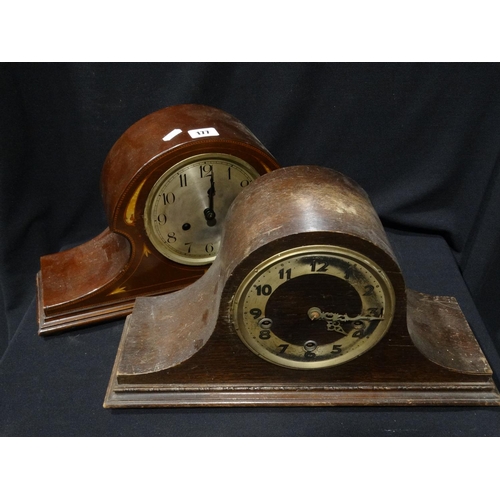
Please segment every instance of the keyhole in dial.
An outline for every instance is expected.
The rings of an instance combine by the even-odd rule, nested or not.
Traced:
[[[273,323],[271,319],[264,317],[266,318],[261,318],[258,322],[259,327],[266,329],[270,329]]]
[[[304,343],[304,348],[307,352],[311,352],[315,350],[316,349],[318,344],[313,340],[309,340]]]

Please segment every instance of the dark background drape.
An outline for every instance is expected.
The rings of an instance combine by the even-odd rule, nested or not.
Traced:
[[[36,335],[36,325],[31,315],[40,256],[92,239],[107,226],[99,190],[101,168],[109,148],[127,128],[142,117],[161,108],[180,103],[200,103],[220,108],[236,116],[261,140],[282,165],[313,164],[334,168],[355,179],[368,193],[387,230],[440,237],[449,248],[496,350],[500,350],[500,320],[497,313],[500,290],[500,64],[342,63],[148,63],[10,64],[0,65],[0,357],[0,371],[13,377],[9,356],[18,335]],[[10,428],[3,432],[23,434],[23,428]],[[107,377],[112,366],[102,367]],[[435,276],[435,280],[446,281],[447,276]],[[17,363],[22,373],[23,361],[21,356]],[[38,339],[46,350],[51,344]],[[423,268],[416,271],[423,274],[430,271]]]

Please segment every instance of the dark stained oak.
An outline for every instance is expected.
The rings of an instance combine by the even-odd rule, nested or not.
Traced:
[[[455,299],[451,297],[433,297],[406,288],[402,273],[377,215],[366,194],[356,183],[334,170],[315,166],[296,166],[277,170],[259,178],[236,198],[227,217],[219,255],[205,275],[192,285],[169,295],[138,299],[131,315],[127,318],[104,403],[105,408],[190,406],[224,406],[447,405],[500,405],[500,395],[492,379],[491,369]],[[361,253],[377,264],[389,277],[395,292],[395,312],[391,326],[379,343],[356,359],[337,366],[314,370],[296,370],[271,364],[250,351],[239,338],[231,321],[231,303],[240,283],[260,262],[287,249],[312,244],[341,246]],[[289,301],[300,301],[301,294],[290,293]]]

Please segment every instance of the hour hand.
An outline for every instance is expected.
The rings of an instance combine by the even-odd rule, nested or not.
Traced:
[[[216,225],[216,215],[213,208],[213,200],[216,193],[215,188],[215,184],[213,178],[213,174],[210,177],[210,187],[207,192],[209,199],[209,207],[204,210],[204,215],[208,226],[212,226]]]

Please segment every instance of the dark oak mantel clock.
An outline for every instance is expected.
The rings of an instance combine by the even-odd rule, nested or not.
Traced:
[[[279,168],[278,163],[247,127],[228,113],[208,106],[186,104],[166,108],[151,114],[132,125],[114,144],[104,163],[101,180],[101,188],[109,225],[101,234],[87,243],[66,251],[41,257],[41,270],[37,276],[39,334],[47,335],[71,328],[123,316],[131,312],[136,296],[168,293],[182,288],[202,276],[216,256],[219,248],[221,231],[227,210],[238,193],[261,175]]]
[[[500,395],[492,379],[492,371],[455,298],[431,296],[408,289],[378,217],[366,194],[354,181],[331,169],[313,166],[296,166],[280,169],[261,177],[238,195],[228,212],[219,253],[212,267],[197,282],[173,294],[138,299],[126,321],[104,404],[106,408],[204,406],[234,406],[435,405],[500,405]]]

